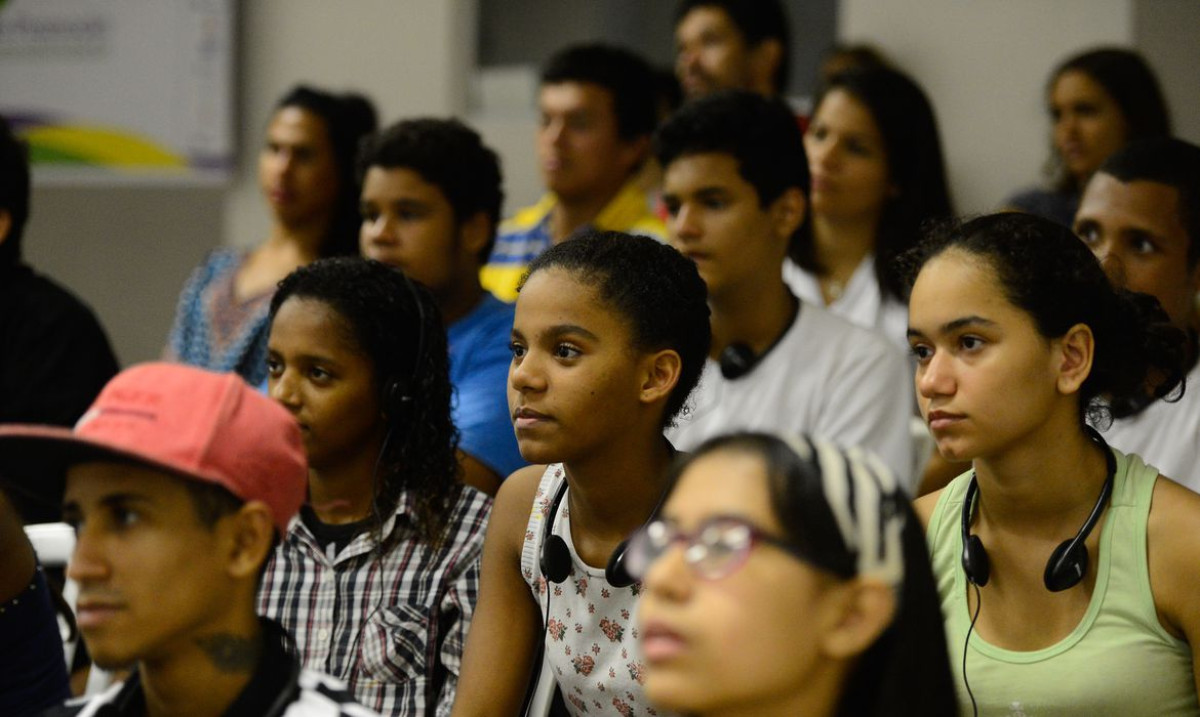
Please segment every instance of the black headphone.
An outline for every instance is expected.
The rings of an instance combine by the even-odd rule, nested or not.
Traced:
[[[731,343],[722,350],[718,358],[718,363],[722,376],[729,380],[735,380],[748,374],[776,347],[794,324],[800,309],[801,302],[792,295],[793,307],[790,318],[781,332],[761,354],[756,355],[751,345],[741,342]]]
[[[1064,591],[1078,584],[1086,574],[1089,566],[1089,556],[1085,541],[1097,523],[1112,493],[1116,468],[1115,457],[1100,434],[1090,427],[1085,425],[1085,430],[1091,439],[1103,449],[1106,460],[1107,475],[1099,496],[1089,516],[1074,537],[1061,543],[1052,553],[1047,563],[1044,574],[1044,583],[1047,589],[1053,592]],[[971,583],[979,587],[986,586],[990,575],[990,562],[981,539],[970,532],[970,524],[978,494],[978,486],[974,473],[972,473],[963,504],[961,516],[961,532],[963,548],[961,561],[964,572]]]
[[[384,411],[390,422],[405,411],[413,401],[413,390],[418,381],[418,373],[423,362],[425,347],[425,314],[421,297],[413,280],[403,270],[395,269],[402,277],[412,299],[417,316],[418,328],[416,347],[411,374],[407,378],[392,376],[384,381],[381,400]]]
[[[565,581],[570,573],[572,560],[566,541],[560,536],[551,533],[560,505],[566,494],[568,484],[564,479],[556,492],[543,528],[542,547],[539,557],[539,567],[543,576],[552,583],[559,584]],[[605,569],[605,579],[614,588],[624,588],[633,585],[636,581],[629,573],[624,564],[628,545],[627,539],[620,542],[611,555]],[[662,503],[661,499],[647,521],[654,520]]]

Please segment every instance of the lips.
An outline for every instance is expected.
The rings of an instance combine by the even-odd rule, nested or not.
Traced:
[[[927,417],[927,421],[932,431],[938,431],[948,429],[966,417],[961,414],[956,414],[941,410],[936,410],[929,413]]]
[[[552,420],[549,416],[526,407],[519,407],[513,411],[514,427],[519,430],[532,428],[536,426]]]
[[[78,627],[82,630],[94,629],[100,627],[113,618],[116,614],[124,609],[119,603],[96,600],[86,600],[80,599],[76,607],[76,620]]]
[[[652,621],[643,625],[641,640],[641,649],[649,664],[660,663],[677,657],[685,652],[687,648],[687,642],[680,634],[661,622]]]

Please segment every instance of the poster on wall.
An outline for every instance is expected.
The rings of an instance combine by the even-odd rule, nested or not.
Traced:
[[[233,70],[235,0],[0,0],[0,112],[30,145],[35,182],[47,184],[157,182],[212,184],[229,179],[234,163]]]

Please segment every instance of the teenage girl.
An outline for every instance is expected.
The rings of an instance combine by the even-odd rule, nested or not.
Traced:
[[[336,95],[305,86],[296,86],[280,100],[268,124],[258,163],[258,183],[273,215],[268,239],[250,252],[224,247],[212,252],[184,285],[164,355],[169,359],[220,371],[235,371],[256,387],[266,379],[267,306],[277,283],[294,269],[324,256],[357,254],[358,194],[354,165],[359,140],[376,128],[375,110],[368,100],[358,95]]]
[[[799,298],[824,307],[854,323],[880,331],[899,348],[907,349],[905,338],[907,315],[894,265],[895,256],[917,242],[921,223],[952,214],[939,135],[932,106],[921,88],[905,74],[882,66],[870,66],[835,74],[824,87],[803,140],[811,174],[810,219],[791,250],[793,262],[785,263],[785,278]]]
[[[751,714],[763,717],[896,715],[949,716],[957,713],[938,600],[921,529],[898,482],[879,461],[856,450],[843,452],[824,442],[806,439],[786,441],[766,434],[745,433],[711,439],[672,469],[672,487],[659,518],[640,530],[629,543],[629,572],[645,576],[639,623],[646,662],[646,693],[657,705],[691,715]]]
[[[702,371],[710,340],[705,286],[692,261],[656,240],[609,232],[588,234],[553,247],[533,261],[516,303],[508,397],[522,457],[535,465],[513,474],[500,489],[485,548],[480,604],[465,655],[463,678],[454,715],[518,715],[541,646],[571,715],[652,715],[642,690],[644,663],[637,652],[634,616],[641,587],[620,568],[624,538],[651,518],[664,495],[666,470],[675,453],[662,430],[677,415]]]
[[[490,503],[482,493],[459,484],[445,333],[438,311],[427,291],[392,268],[360,258],[322,259],[287,276],[272,299],[268,365],[270,395],[293,413],[300,426],[309,462],[308,499],[266,567],[259,597],[259,612],[280,622],[291,634],[303,665],[347,681],[361,704],[388,715],[424,715],[449,708],[456,688],[462,646],[473,610],[484,531]]]
[[[1183,374],[1185,338],[1151,297],[1115,290],[1086,246],[1061,225],[1031,215],[999,213],[933,234],[905,258],[915,279],[911,289],[909,339],[917,361],[916,382],[921,410],[944,457],[974,463],[946,488],[916,501],[927,531],[963,711],[984,714],[1127,715],[1197,715],[1198,672],[1192,648],[1200,638],[1200,593],[1196,589],[1196,565],[1200,563],[1200,497],[1166,478],[1140,458],[1111,449],[1084,421],[1126,416],[1136,405],[1173,389]]]

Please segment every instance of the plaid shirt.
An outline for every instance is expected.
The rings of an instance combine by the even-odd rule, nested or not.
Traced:
[[[456,691],[462,651],[477,596],[480,557],[491,500],[472,488],[464,488],[452,509],[443,543],[436,550],[416,537],[408,513],[410,494],[402,493],[396,512],[384,523],[382,533],[395,539],[390,550],[379,557],[370,531],[357,536],[335,555],[330,555],[298,517],[292,520],[286,535],[267,564],[258,598],[258,612],[279,621],[295,639],[296,652],[304,666],[345,680],[359,702],[385,715],[413,717],[448,714]]]

